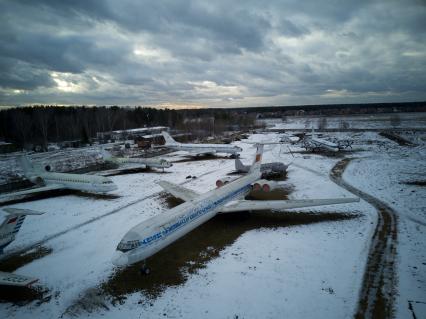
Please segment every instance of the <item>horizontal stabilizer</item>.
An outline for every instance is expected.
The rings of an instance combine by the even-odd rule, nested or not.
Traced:
[[[34,283],[38,281],[38,279],[36,278],[20,275],[4,272],[0,272],[0,286],[17,286],[22,287],[29,286]]]
[[[2,210],[9,214],[20,215],[41,215],[45,213],[28,209],[23,209],[8,207],[4,208],[2,208]]]
[[[289,200],[276,200],[260,201],[247,200],[235,201],[228,204],[224,206],[221,210],[222,213],[242,211],[272,210],[273,211],[283,211],[288,209],[297,208],[328,205],[341,204],[346,203],[359,202],[359,198],[336,198],[332,199],[311,199]]]
[[[171,194],[176,197],[181,199],[185,201],[189,201],[198,197],[199,195],[198,193],[194,191],[184,187],[165,181],[159,181],[158,183],[163,189]]]
[[[33,188],[21,191],[13,192],[0,195],[0,203],[5,201],[12,200],[19,196],[29,195],[52,190],[62,189],[65,188],[61,185],[57,184],[51,184],[51,185]]]

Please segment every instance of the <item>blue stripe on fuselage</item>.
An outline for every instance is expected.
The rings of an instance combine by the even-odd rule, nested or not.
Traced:
[[[227,195],[212,202],[209,202],[205,205],[200,208],[195,208],[188,214],[172,225],[166,227],[161,231],[146,238],[140,241],[139,240],[139,245],[149,245],[155,242],[160,239],[165,237],[169,235],[180,228],[185,225],[190,221],[192,221],[201,216],[214,209],[220,205],[224,202],[233,198],[245,192],[250,188],[250,184],[249,184]]]

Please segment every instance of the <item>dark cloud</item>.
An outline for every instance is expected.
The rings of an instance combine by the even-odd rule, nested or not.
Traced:
[[[11,89],[24,90],[32,90],[41,87],[51,87],[55,85],[54,81],[53,81],[48,72],[34,68],[29,65],[18,60],[7,58],[0,58],[0,87]]]
[[[151,104],[169,102],[191,102],[214,106],[218,104],[231,106],[370,101],[380,99],[387,101],[402,99],[426,100],[426,8],[423,1],[408,0],[404,2],[388,0],[372,1],[299,1],[293,0],[260,2],[256,1],[171,1],[97,1],[93,0],[65,1],[45,0],[35,1],[12,1],[2,0],[0,6],[0,103],[15,104],[37,102],[51,103],[128,104]]]

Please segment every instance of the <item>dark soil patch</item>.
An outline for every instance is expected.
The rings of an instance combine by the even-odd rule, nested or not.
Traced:
[[[0,261],[0,271],[8,272],[12,272],[21,267],[33,261],[41,258],[48,255],[52,252],[51,248],[40,246],[26,253],[23,253],[18,255],[14,255],[10,257]]]
[[[72,194],[76,192],[76,191],[65,189],[57,189],[59,190],[54,190],[44,191],[32,194],[24,195],[20,196],[16,199],[1,201],[0,206],[10,205],[12,204],[25,202],[39,200],[54,197],[64,196]]]
[[[218,215],[169,246],[147,260],[147,263],[152,270],[151,274],[147,276],[141,276],[139,271],[143,263],[138,263],[124,269],[118,269],[100,288],[105,294],[111,298],[113,304],[124,302],[126,295],[135,292],[142,292],[147,298],[156,298],[167,288],[183,284],[190,274],[196,273],[199,269],[204,268],[209,261],[217,257],[224,248],[230,245],[243,234],[251,229],[266,228],[289,227],[295,225],[344,220],[358,217],[358,215],[349,215],[338,213],[311,213],[289,212],[285,214],[266,212],[251,214],[244,212]]]
[[[22,306],[34,301],[37,300],[37,305],[50,301],[51,297],[48,295],[49,291],[47,288],[41,286],[25,287],[3,286],[0,285],[0,303],[11,303],[15,305]]]
[[[424,180],[415,180],[413,181],[405,181],[404,184],[408,185],[412,185],[425,187],[426,185],[426,181]]]
[[[138,167],[136,168],[120,169],[116,171],[109,172],[105,172],[106,174],[101,175],[104,176],[115,176],[132,174],[143,173],[148,173],[165,174],[172,173],[167,171],[163,171],[160,169],[155,169],[143,167]]]
[[[397,143],[401,146],[412,146],[416,145],[414,144],[408,140],[393,132],[385,131],[381,132],[378,134],[393,141]]]
[[[187,156],[185,157],[187,158],[172,162],[175,163],[180,163],[197,161],[216,160],[222,159],[231,160],[231,159],[234,160],[230,157],[223,156],[207,155],[201,155],[199,156]]]
[[[31,287],[24,287],[4,286],[0,285],[0,303],[7,302],[21,306],[38,299],[38,304],[49,301],[52,296],[46,296],[50,290],[42,286],[34,285]],[[0,270],[6,272],[12,272],[21,267],[33,261],[48,255],[52,252],[51,248],[41,246],[35,249],[34,249],[27,253],[12,256],[4,260],[0,260]]]

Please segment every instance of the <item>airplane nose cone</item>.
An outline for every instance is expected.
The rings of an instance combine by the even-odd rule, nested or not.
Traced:
[[[123,266],[128,265],[128,257],[125,253],[118,251],[116,251],[113,256],[112,259],[112,263],[117,266]]]

